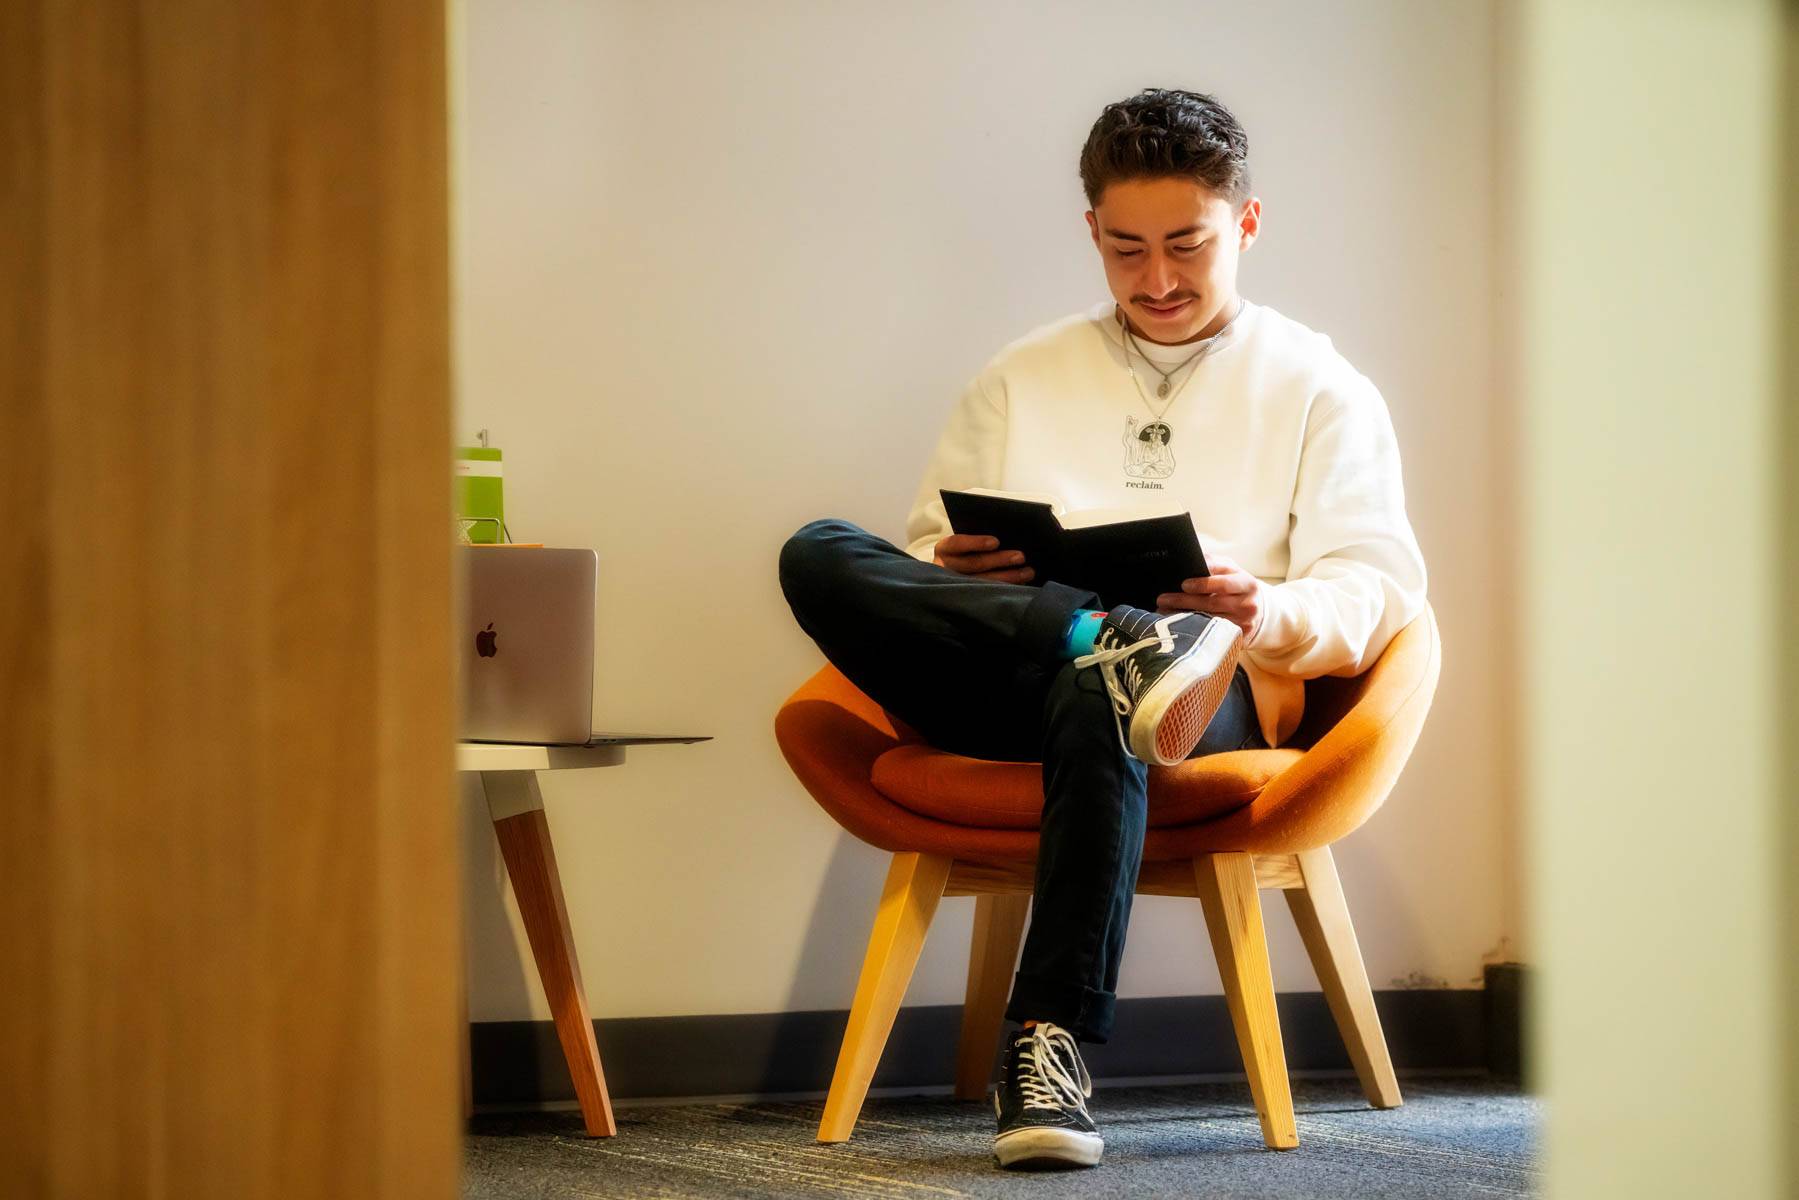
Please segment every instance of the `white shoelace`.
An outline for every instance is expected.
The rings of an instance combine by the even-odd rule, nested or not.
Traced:
[[[1075,658],[1072,663],[1078,670],[1098,665],[1117,715],[1129,715],[1132,709],[1129,689],[1141,682],[1141,664],[1131,657],[1141,650],[1148,648],[1172,649],[1172,638],[1164,631],[1161,637],[1152,636],[1127,645],[1097,650],[1093,653]],[[1125,679],[1121,680],[1118,673],[1119,662],[1124,662]]]
[[[1130,693],[1141,684],[1142,664],[1135,656],[1141,650],[1155,648],[1167,653],[1173,653],[1174,643],[1170,627],[1179,616],[1169,616],[1155,622],[1153,635],[1129,644],[1097,649],[1092,653],[1074,658],[1073,665],[1078,669],[1097,666],[1111,698],[1115,716],[1115,724],[1120,744],[1127,755],[1132,754],[1121,718],[1131,714],[1133,706]],[[1119,678],[1119,663],[1123,663],[1124,679]]]
[[[1092,1093],[1091,1079],[1079,1056],[1072,1034],[1053,1023],[1040,1023],[1030,1028],[1031,1041],[1025,1051],[1026,1069],[1019,1073],[1018,1082],[1026,1107],[1049,1108],[1071,1108],[1088,1117],[1084,1098]],[[1070,1075],[1057,1049],[1064,1045],[1077,1073]]]

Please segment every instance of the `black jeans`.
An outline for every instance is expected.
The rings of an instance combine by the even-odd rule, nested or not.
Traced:
[[[1099,607],[1097,596],[1049,581],[1036,588],[974,580],[925,562],[847,522],[827,520],[806,525],[784,545],[780,559],[781,586],[800,626],[849,680],[938,748],[978,759],[1042,763],[1045,800],[1031,920],[1007,1012],[1009,1019],[1054,1021],[1085,1041],[1104,1042],[1112,1031],[1118,973],[1142,854],[1147,820],[1146,767],[1121,745],[1110,698],[1097,670],[1077,670],[1062,657],[1065,631],[1076,610]],[[1193,755],[1264,746],[1242,670]]]

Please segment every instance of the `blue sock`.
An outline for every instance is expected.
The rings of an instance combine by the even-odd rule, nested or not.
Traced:
[[[1077,610],[1071,618],[1064,635],[1063,658],[1068,661],[1093,652],[1097,635],[1106,612],[1094,610]]]

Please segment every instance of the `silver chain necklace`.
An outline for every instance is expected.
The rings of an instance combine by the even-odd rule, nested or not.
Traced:
[[[1187,359],[1164,372],[1140,349],[1121,311],[1119,318],[1125,344],[1127,370],[1140,397],[1155,421],[1163,423],[1164,414],[1172,407],[1196,373],[1198,362],[1216,349],[1222,336],[1231,329],[1244,310],[1246,303],[1240,296],[1236,312],[1215,334],[1201,342],[1198,349]],[[1133,349],[1149,368],[1162,377],[1156,390],[1158,398],[1167,398],[1160,412],[1151,403],[1131,362],[1131,353]],[[1188,367],[1194,368],[1178,386],[1172,384],[1172,377]]]
[[[1127,325],[1124,329],[1125,336],[1145,363],[1162,378],[1156,389],[1157,398],[1166,398],[1170,392],[1173,376],[1194,363],[1207,352],[1211,339],[1207,339],[1193,355],[1168,370],[1164,371],[1137,346]]]

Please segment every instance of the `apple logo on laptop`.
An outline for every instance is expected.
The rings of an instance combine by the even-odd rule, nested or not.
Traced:
[[[493,623],[489,622],[485,630],[478,632],[475,639],[477,652],[480,657],[494,657],[497,653],[497,635],[493,629]]]

